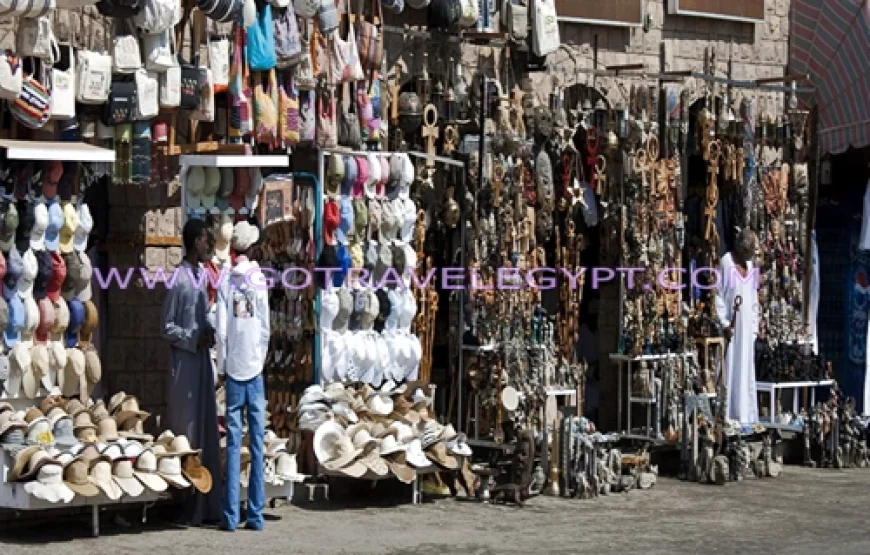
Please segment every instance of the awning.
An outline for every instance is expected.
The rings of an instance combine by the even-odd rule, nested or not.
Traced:
[[[795,0],[792,5],[793,21],[791,30],[789,74],[808,74],[816,90],[816,101],[819,111],[819,131],[822,153],[842,153],[850,147],[860,148],[870,144],[870,0]]]

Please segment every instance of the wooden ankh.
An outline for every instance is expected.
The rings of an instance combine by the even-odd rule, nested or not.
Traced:
[[[425,146],[426,154],[432,156],[436,155],[435,144],[439,136],[439,129],[437,125],[438,121],[438,112],[436,107],[432,104],[428,104],[424,110],[423,119],[422,136]],[[426,162],[426,167],[433,168],[435,164],[433,159],[427,157]]]

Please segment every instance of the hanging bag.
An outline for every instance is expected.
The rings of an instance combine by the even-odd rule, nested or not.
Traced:
[[[128,74],[136,73],[142,66],[142,62],[139,44],[139,40],[135,33],[135,29],[123,20],[117,20],[116,25],[129,28],[127,33],[117,33],[113,38],[112,50],[113,66],[113,73]]]
[[[461,15],[460,16],[460,24],[464,27],[471,27],[476,26],[480,17],[480,7],[479,0],[460,0]],[[484,0],[484,4],[488,7],[488,1]]]
[[[215,118],[214,77],[211,69],[209,68],[210,60],[205,64],[200,64],[200,46],[202,38],[200,32],[205,28],[195,25],[192,38],[192,46],[194,50],[193,57],[193,64],[197,73],[197,81],[198,87],[196,92],[198,97],[197,106],[190,114],[190,119],[198,121],[213,122]],[[206,48],[206,56],[210,56],[210,49]]]
[[[194,26],[194,22],[191,20],[191,28],[190,55],[189,62],[182,61],[180,65],[181,67],[181,95],[180,108],[193,111],[200,107],[201,97],[201,90],[204,84],[202,81],[203,75],[199,67],[199,47],[198,34]]]
[[[0,54],[0,99],[7,100],[15,100],[19,95],[21,90],[23,78],[22,61],[18,56],[10,52]]]
[[[134,77],[136,88],[136,107],[134,115],[134,119],[138,121],[148,120],[157,116],[159,112],[159,106],[158,75],[141,69],[136,72]]]
[[[526,41],[529,31],[529,10],[525,0],[509,0],[506,4],[504,12],[504,24],[508,31],[512,40],[522,43]]]
[[[301,91],[299,95],[300,135],[299,142],[306,144],[312,144],[316,141],[317,101],[317,90],[309,90],[307,91]]]
[[[222,23],[228,23],[235,20],[239,16],[242,11],[244,4],[243,0],[197,0],[197,6],[208,18],[214,21]]]
[[[300,117],[299,94],[295,86],[293,79],[284,77],[280,83],[278,92],[279,96],[279,134],[286,147],[294,147],[300,142]]]
[[[276,57],[271,5],[267,4],[258,15],[255,24],[247,28],[247,59],[249,70],[254,71],[269,71],[276,67]]]
[[[22,81],[22,86],[19,95],[9,106],[10,111],[15,119],[25,127],[32,129],[40,129],[49,121],[51,109],[50,64],[36,59],[31,59],[32,68],[29,74],[25,69],[25,76]]]
[[[322,0],[317,13],[317,24],[320,32],[325,36],[329,36],[333,33],[338,30],[340,22],[340,17],[334,0]]]
[[[136,13],[132,20],[137,29],[143,34],[148,35],[159,34],[167,30],[172,31],[182,18],[182,10],[180,0],[145,0],[142,3],[142,9]]]
[[[315,76],[312,58],[312,51],[313,41],[309,38],[307,22],[302,21],[300,41],[302,45],[299,62],[295,66],[294,85],[300,90],[312,90],[316,88],[317,84],[317,80]]]
[[[58,61],[52,68],[51,120],[66,120],[74,118],[76,114],[75,103],[76,105],[75,91],[76,73],[74,48],[70,45],[59,46],[60,55]]]
[[[533,34],[532,49],[535,55],[543,57],[559,48],[560,42],[559,29],[555,4],[555,0],[533,0],[532,27]]]
[[[355,104],[354,95],[351,91],[350,98],[350,102],[342,102],[342,110],[339,123],[338,138],[338,144],[357,150],[361,148],[362,142],[359,116],[352,110]]]
[[[52,21],[50,15],[43,15],[38,17],[21,19],[17,30],[16,43],[16,49],[19,56],[54,60],[58,58],[57,45],[53,30]]]
[[[136,94],[137,87],[134,82],[114,80],[111,84],[111,88],[108,100],[103,106],[101,114],[101,122],[108,127],[131,123],[134,119],[137,101]]]
[[[273,26],[275,50],[277,67],[282,68],[292,67],[301,61],[303,50],[299,27],[294,10],[291,3],[284,11],[283,15],[274,19]]]
[[[212,73],[214,88],[216,94],[226,92],[228,88],[230,75],[230,43],[226,36],[214,34],[210,37],[208,47],[209,67]]]
[[[169,69],[178,67],[178,51],[177,51],[175,34],[173,30],[167,30],[158,34],[144,36],[143,40],[145,64],[145,69],[152,72],[163,73]]]
[[[254,74],[254,96],[255,118],[256,125],[255,130],[256,143],[265,145],[274,149],[279,143],[278,129],[279,123],[278,110],[270,92],[278,90],[274,69],[269,74],[269,90],[267,91],[263,83],[262,74],[258,73]]]
[[[160,107],[167,108],[179,108],[181,101],[181,70],[178,66],[167,69],[164,73],[159,74],[160,84],[159,103]]]
[[[76,81],[76,101],[82,104],[93,105],[101,105],[108,100],[112,82],[112,56],[105,52],[98,52],[91,49],[81,49],[76,52],[76,66],[77,70]],[[91,44],[95,34],[93,29],[89,28],[87,35]]]
[[[245,32],[242,26],[237,24],[234,29],[234,42],[233,47],[229,89],[231,102],[229,128],[228,133],[230,138],[238,140],[252,133],[253,129],[253,112],[251,104],[252,98],[252,92],[249,85],[249,77],[244,55],[245,41]]]
[[[337,135],[335,121],[335,101],[333,90],[328,86],[324,86],[319,89],[316,101],[316,143],[319,148],[333,148],[337,146]],[[331,80],[330,69],[327,76],[327,83]]]
[[[353,25],[349,25],[347,46],[348,44],[348,65],[350,73],[349,81],[360,81],[365,79],[365,74],[361,63],[356,36]]]
[[[332,46],[329,57],[328,66],[326,73],[327,84],[331,86],[339,85],[350,81],[352,74],[351,68],[349,63],[351,54],[349,41],[342,40],[337,32],[331,36]]]
[[[384,38],[382,30],[383,19],[382,6],[378,0],[372,0],[371,11],[372,22],[365,21],[364,15],[361,3],[357,22],[358,52],[363,71],[375,71],[380,69],[382,63]]]
[[[459,22],[462,12],[462,8],[459,0],[432,0],[428,8],[428,25],[430,29],[445,29],[450,27]]]

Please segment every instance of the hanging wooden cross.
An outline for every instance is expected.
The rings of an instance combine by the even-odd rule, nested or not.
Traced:
[[[710,180],[707,189],[705,209],[706,226],[705,233],[705,240],[711,240],[714,224],[715,212],[718,201],[718,190],[717,177],[719,170],[719,163],[721,155],[721,148],[718,141],[711,141],[707,150],[707,156],[709,167]]]
[[[434,156],[436,153],[436,142],[439,136],[438,119],[438,109],[432,104],[428,104],[424,110],[422,133],[422,137],[424,142],[426,155]],[[426,164],[426,168],[434,168],[435,164],[433,159],[427,157]]]
[[[502,200],[502,194],[504,187],[504,180],[506,173],[502,161],[498,160],[494,164],[492,172],[492,189],[493,205],[500,208]]]
[[[744,185],[744,175],[743,177],[745,166],[745,152],[743,147],[737,148],[736,165],[736,170],[737,174],[736,176],[737,184],[741,186]]]

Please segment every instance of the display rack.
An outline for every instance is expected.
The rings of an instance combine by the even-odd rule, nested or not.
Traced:
[[[617,431],[632,435],[632,409],[634,404],[646,405],[646,435],[651,438],[657,438],[658,434],[653,429],[653,418],[652,407],[659,402],[656,398],[633,397],[632,392],[632,365],[641,362],[653,362],[674,359],[687,359],[696,357],[695,352],[687,352],[683,353],[668,353],[664,354],[632,356],[621,354],[610,354],[609,359],[618,364],[618,416]],[[627,408],[627,427],[623,428],[622,423],[624,403]],[[626,387],[623,391],[623,377],[625,373]]]
[[[423,468],[416,468],[416,473],[414,481],[410,484],[412,487],[412,493],[411,504],[416,505],[421,503],[422,497],[420,492],[419,481],[421,476],[432,474],[445,471],[435,465],[431,465]],[[318,465],[319,471],[319,475],[334,478],[353,479],[371,481],[374,488],[378,481],[397,480],[394,476],[389,476],[385,477],[376,475],[370,471],[361,477],[357,478],[353,478],[337,471],[329,471]],[[463,458],[457,456],[457,460]]]
[[[757,394],[763,393],[769,396],[769,417],[760,417],[761,422],[776,424],[778,414],[776,401],[778,392],[788,390],[792,390],[792,408],[794,416],[798,414],[800,406],[798,392],[803,389],[804,397],[803,407],[808,409],[816,404],[816,390],[819,388],[830,387],[834,384],[834,380],[822,380],[820,381],[782,382],[778,383],[770,382],[756,382],[756,389]],[[806,402],[809,394],[809,404]]]

